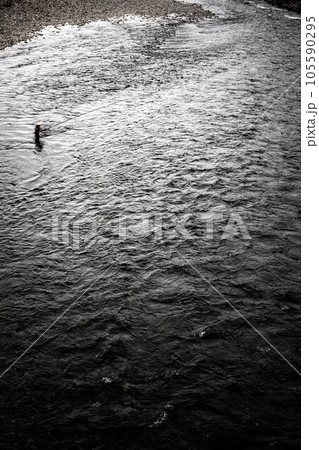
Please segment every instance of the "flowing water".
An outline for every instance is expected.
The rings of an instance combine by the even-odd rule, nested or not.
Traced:
[[[300,321],[299,280],[299,193],[300,161],[299,16],[263,3],[219,0],[202,0],[202,4],[217,14],[211,19],[190,24],[178,19],[146,19],[131,17],[77,27],[48,28],[31,40],[1,51],[1,245],[1,373],[46,330],[40,340],[1,378],[1,422],[2,448],[15,449],[299,449],[299,373],[299,325]],[[40,119],[43,123],[42,149],[33,143],[33,128]],[[271,344],[290,362],[280,357]]]

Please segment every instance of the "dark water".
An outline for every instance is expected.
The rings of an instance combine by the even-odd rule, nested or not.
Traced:
[[[218,14],[214,19],[192,24],[172,20],[147,20],[130,17],[122,21],[101,22],[78,28],[49,29],[41,36],[1,52],[1,249],[1,373],[75,301],[79,300],[1,379],[1,442],[4,449],[299,449],[299,375],[224,299],[228,299],[298,371],[300,354],[299,217],[300,148],[299,103],[299,17],[266,4],[209,0],[202,2]],[[34,124],[41,119],[48,128],[42,140],[42,151],[31,142]]]

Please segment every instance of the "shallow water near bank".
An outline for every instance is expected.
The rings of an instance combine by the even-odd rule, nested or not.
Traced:
[[[298,16],[263,3],[204,0],[203,4],[217,14],[213,19],[188,24],[178,19],[145,19],[135,16],[77,27],[46,28],[41,35],[0,52],[1,182],[1,264],[1,367],[4,371],[71,303],[78,301],[1,380],[3,437],[4,448],[67,448],[158,449],[299,448],[299,376],[223,299],[227,299],[299,370],[300,289],[299,284],[300,145],[299,28]],[[43,149],[35,148],[32,129],[40,119],[44,124]]]

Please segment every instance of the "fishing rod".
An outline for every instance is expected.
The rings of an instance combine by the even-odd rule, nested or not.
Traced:
[[[66,123],[71,121],[75,119],[91,113],[97,110],[101,109],[105,107],[105,104],[101,106],[91,110],[70,118],[62,121],[60,122],[56,122],[44,129],[41,129],[41,126],[44,122],[40,121],[36,124],[34,132],[35,138],[35,143],[39,148],[43,148],[40,140],[40,132],[48,131],[49,130],[54,126],[58,126]]]
[[[50,125],[43,129],[40,128],[43,123],[44,122],[40,121],[36,124],[35,131],[36,139],[39,139],[40,136],[37,134],[41,132],[50,130],[53,126],[58,126],[66,123],[75,119],[91,113],[100,109],[104,108],[106,106],[105,104],[101,106],[93,109],[89,111],[82,113],[60,122],[54,122]],[[13,147],[14,148],[15,148],[25,144],[24,143],[20,143]]]
[[[79,114],[68,119],[64,120],[60,122],[54,122],[46,128],[41,130],[41,131],[45,131],[48,130],[54,126],[58,126],[59,125],[64,124],[75,119],[91,113],[100,109],[104,108],[107,105],[103,105],[99,107],[98,107],[86,112]],[[42,124],[44,122],[38,122],[38,124],[41,124],[40,127]]]

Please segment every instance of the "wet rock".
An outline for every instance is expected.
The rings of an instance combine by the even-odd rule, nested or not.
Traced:
[[[223,328],[219,325],[214,325],[216,326],[211,326],[207,328],[202,332],[200,333],[200,337],[207,340],[210,339],[221,339],[225,337],[226,333]]]
[[[297,13],[300,13],[301,11],[301,0],[266,0],[270,3],[281,8],[287,9],[293,11]]]
[[[285,305],[294,304],[300,304],[301,299],[300,298],[300,294],[297,292],[287,291],[287,292],[279,296],[277,299],[279,303]]]

